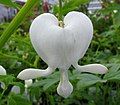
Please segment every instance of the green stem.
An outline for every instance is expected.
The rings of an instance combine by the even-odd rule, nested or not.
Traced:
[[[31,67],[34,67],[34,65],[23,59],[16,56],[9,55],[1,53],[0,54],[1,56],[7,58],[17,59],[18,60],[23,62],[27,64]]]
[[[98,94],[99,91],[99,83],[96,83],[96,104],[98,101],[99,92]]]
[[[39,61],[39,56],[37,54],[34,62],[34,66],[36,69]]]
[[[5,87],[1,94],[0,99],[0,103],[1,105],[1,101],[5,92],[7,88],[6,85]]]
[[[59,0],[59,21],[62,21],[62,0]]]
[[[37,3],[41,1],[39,0],[28,0],[26,4],[23,6],[19,12],[15,17],[7,28],[3,33],[1,37],[0,38],[0,50],[2,48],[11,35],[18,27],[19,25],[28,14],[35,6],[37,4],[39,4]]]

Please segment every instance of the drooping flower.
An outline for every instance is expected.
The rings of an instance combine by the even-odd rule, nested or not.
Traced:
[[[106,67],[100,64],[91,64],[83,66],[78,65],[78,61],[84,56],[87,50],[92,39],[93,33],[93,26],[91,20],[84,14],[80,12],[78,12],[72,11],[67,14],[64,19],[63,22],[59,22],[57,18],[52,14],[49,13],[45,13],[35,18],[31,25],[30,30],[30,38],[33,46],[36,51],[41,58],[48,64],[48,68],[45,70],[29,68],[24,70],[18,74],[18,78],[24,80],[37,78],[46,76],[50,74],[57,68],[59,68],[61,72],[61,76],[59,86],[58,84],[57,90],[58,94],[66,98],[72,93],[73,89],[73,87],[68,78],[68,73],[67,73],[70,66],[72,65],[78,70],[82,72],[88,72],[98,74],[102,74],[106,73],[107,69]]]
[[[25,90],[26,92],[28,87],[29,88],[32,84],[32,79],[27,80],[23,81],[25,82]],[[20,92],[20,87],[15,85],[15,86],[12,87],[11,92],[13,92],[17,94],[21,93]],[[0,75],[6,75],[7,73],[5,69],[6,68],[2,68],[4,67],[0,65]],[[3,90],[5,87],[5,83],[0,81],[1,87]]]

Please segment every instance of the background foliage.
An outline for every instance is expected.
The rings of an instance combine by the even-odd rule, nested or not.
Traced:
[[[57,85],[59,81],[59,73],[57,70],[51,75],[45,78],[39,78],[35,80],[31,87],[27,88],[27,93],[24,92],[24,82],[17,79],[16,77],[19,72],[24,69],[32,67],[35,68],[46,68],[47,66],[38,56],[34,50],[32,46],[30,41],[28,32],[31,21],[38,13],[40,14],[47,11],[43,11],[44,3],[42,2],[36,7],[37,9],[31,13],[29,17],[25,18],[19,27],[12,35],[0,52],[0,63],[7,71],[8,75],[4,76],[0,76],[0,81],[4,82],[7,88],[4,89],[0,88],[0,93],[1,99],[0,104],[3,105],[60,105],[73,105],[71,104],[78,105],[119,105],[120,103],[120,46],[120,4],[117,0],[112,2],[107,1],[103,1],[101,10],[97,10],[90,14],[87,9],[88,4],[91,0],[65,0],[63,7],[63,13],[64,15],[72,10],[81,11],[87,14],[91,19],[93,23],[94,27],[94,36],[90,46],[85,56],[79,62],[81,65],[93,63],[99,63],[103,64],[109,68],[109,71],[104,75],[97,75],[82,73],[77,72],[73,67],[70,68],[69,73],[69,77],[74,87],[74,91],[69,98],[65,99],[57,95],[56,91]],[[58,5],[49,5],[47,12],[51,12],[58,16]],[[0,2],[8,6],[13,6],[17,8],[21,7],[16,4],[11,2],[11,0],[0,0]],[[3,32],[10,23],[6,22],[0,24],[0,36]],[[11,92],[11,88],[14,86],[19,86],[21,90],[21,93],[17,94]],[[116,10],[118,12],[113,12]]]

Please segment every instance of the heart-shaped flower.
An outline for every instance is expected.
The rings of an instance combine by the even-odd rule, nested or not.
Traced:
[[[107,71],[106,67],[100,64],[93,64],[82,66],[78,65],[78,60],[82,58],[86,52],[92,39],[93,33],[93,26],[91,20],[84,14],[80,12],[78,12],[72,11],[67,14],[64,19],[63,22],[59,22],[57,18],[52,14],[48,13],[45,13],[35,18],[31,25],[30,30],[30,38],[33,46],[36,51],[41,58],[48,64],[48,68],[45,70],[35,69],[31,69],[33,68],[26,69],[19,73],[18,78],[22,79],[23,80],[36,78],[46,76],[50,74],[57,68],[59,68],[61,72],[61,77],[60,82],[57,89],[58,94],[66,98],[70,95],[73,90],[73,86],[72,85],[69,81],[67,71],[72,64],[76,69],[81,71],[84,72],[89,72],[99,74],[103,74]]]

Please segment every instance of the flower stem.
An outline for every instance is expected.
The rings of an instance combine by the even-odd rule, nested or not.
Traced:
[[[0,99],[0,105],[1,105],[1,101],[5,92],[7,88],[6,85],[5,87],[1,94]]]
[[[1,37],[0,38],[0,50],[2,48],[11,35],[18,27],[19,25],[23,20],[35,6],[37,4],[41,1],[39,0],[28,0],[26,4],[23,6],[19,12],[12,21],[7,28],[3,33]]]
[[[8,55],[9,54],[4,54],[0,52],[0,55],[4,58],[9,58],[16,59],[23,62],[27,64],[31,67],[35,67],[33,64],[23,59],[16,56]]]
[[[62,21],[62,0],[59,0],[59,21]]]

